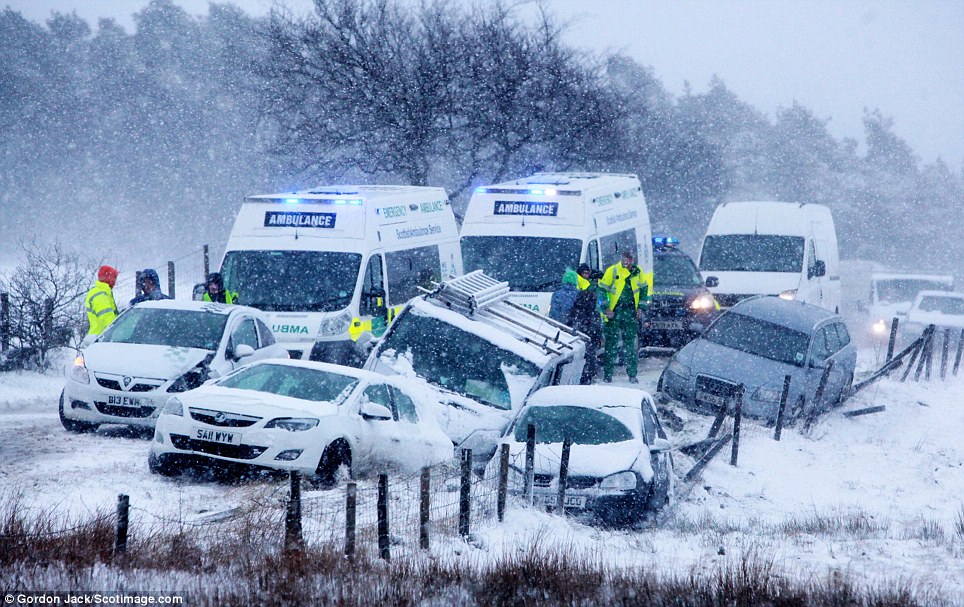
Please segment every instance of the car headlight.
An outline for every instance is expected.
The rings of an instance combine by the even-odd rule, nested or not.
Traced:
[[[689,378],[690,374],[690,368],[674,358],[669,364],[667,370],[677,376],[683,379]]]
[[[600,484],[600,489],[607,490],[632,490],[637,488],[637,477],[635,473],[631,471],[625,471],[610,475],[604,478]]]
[[[347,332],[352,321],[352,317],[350,311],[346,310],[340,314],[323,319],[320,326],[319,332],[317,337],[321,338],[326,337],[334,337],[343,334]]]
[[[293,432],[305,431],[318,426],[319,420],[315,418],[277,418],[268,422],[264,428],[278,428]]]
[[[875,334],[882,335],[887,333],[888,329],[884,319],[878,319],[873,325],[872,329]]]
[[[790,290],[786,290],[780,293],[779,296],[780,298],[791,301],[795,299],[797,294],[797,289],[792,289]]]
[[[183,403],[176,397],[170,397],[162,409],[161,415],[166,415],[183,416]]]
[[[715,300],[710,294],[702,294],[694,299],[689,305],[690,309],[696,311],[704,311],[713,309],[715,306]]]
[[[753,393],[752,398],[759,401],[780,402],[782,395],[782,387],[761,386]]]
[[[85,365],[85,360],[83,354],[78,354],[70,370],[70,376],[73,380],[83,384],[90,384],[90,379],[88,371]]]

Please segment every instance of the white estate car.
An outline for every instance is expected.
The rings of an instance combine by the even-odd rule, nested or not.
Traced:
[[[921,291],[912,305],[907,315],[907,323],[920,332],[925,326],[933,324],[938,328],[964,329],[964,293],[943,291]]]
[[[111,423],[151,428],[170,395],[197,387],[210,378],[225,375],[244,364],[268,358],[288,358],[287,350],[276,343],[260,312],[252,308],[212,303],[164,300],[141,303],[121,314],[96,341],[79,352],[74,362],[65,371],[66,379],[59,406],[62,425],[71,432],[95,431],[99,424]]]
[[[390,470],[414,471],[423,466],[451,460],[454,446],[437,422],[430,407],[439,407],[436,399],[419,385],[401,377],[388,377],[358,369],[320,362],[292,361],[264,361],[244,368],[228,376],[168,400],[157,423],[149,457],[150,471],[166,475],[177,474],[182,465],[200,460],[299,471],[312,481],[328,487],[335,483],[338,470],[345,465],[350,473],[379,472]]]

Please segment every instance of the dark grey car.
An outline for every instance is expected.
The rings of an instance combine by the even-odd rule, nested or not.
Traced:
[[[786,374],[792,377],[787,408],[790,416],[825,410],[844,400],[853,380],[857,352],[841,317],[825,309],[795,301],[787,301],[775,296],[762,296],[742,301],[723,314],[697,339],[684,346],[671,360],[660,381],[664,395],[681,402],[689,409],[714,414],[737,385],[744,385],[743,412],[751,417],[776,419]],[[821,376],[831,361],[833,365],[822,397],[817,404],[815,398]]]

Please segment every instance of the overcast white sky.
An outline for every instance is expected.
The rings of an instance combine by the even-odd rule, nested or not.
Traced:
[[[742,99],[772,116],[775,109],[797,101],[822,118],[831,118],[830,129],[836,135],[864,139],[861,120],[864,108],[877,108],[895,120],[895,131],[908,141],[925,162],[941,157],[956,170],[964,169],[964,0],[547,0],[550,11],[570,23],[568,38],[572,44],[595,51],[620,51],[655,69],[656,76],[673,92],[679,94],[687,81],[696,92],[705,90],[714,73]],[[99,17],[112,17],[133,32],[133,14],[148,2],[139,0],[0,0],[4,4],[38,21],[46,19],[52,11],[73,12],[93,22]],[[249,13],[264,14],[275,4],[274,0],[232,0]],[[207,14],[208,0],[173,0],[192,14]],[[284,0],[284,4],[300,12],[310,10],[312,0]]]

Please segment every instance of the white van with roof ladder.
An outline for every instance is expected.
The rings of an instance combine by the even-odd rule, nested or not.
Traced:
[[[461,229],[461,243],[466,271],[481,270],[510,284],[513,301],[542,314],[547,314],[552,292],[559,288],[564,271],[585,262],[596,270],[602,270],[619,261],[623,250],[632,249],[652,293],[652,253],[649,214],[639,179],[633,174],[571,173],[541,173],[523,179],[477,188],[471,197]]]
[[[731,307],[739,301],[754,295],[778,295],[785,299],[802,301],[839,313],[841,292],[839,255],[833,218],[828,207],[818,204],[778,202],[730,202],[717,206],[702,244],[698,267],[721,307]]]
[[[343,363],[359,363],[352,343],[367,332],[379,337],[396,312],[423,287],[430,287],[449,275],[463,273],[455,217],[444,189],[432,187],[359,185],[325,187],[291,193],[250,196],[245,199],[229,238],[221,268],[226,289],[238,292],[240,302],[266,312],[277,341],[284,343],[292,357]]]

